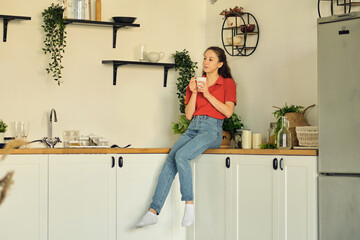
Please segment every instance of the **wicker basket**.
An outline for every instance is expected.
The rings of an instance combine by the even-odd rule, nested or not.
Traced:
[[[318,145],[318,126],[298,126],[300,127],[296,127],[296,130],[297,138],[299,142],[299,146],[306,146],[317,147]]]

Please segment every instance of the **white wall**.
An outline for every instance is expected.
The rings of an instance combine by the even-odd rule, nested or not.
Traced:
[[[42,52],[43,37],[41,12],[54,1],[48,0],[30,1],[26,0],[10,1],[0,0],[0,14],[30,16],[32,21],[9,21],[7,42],[0,42],[0,67],[1,97],[0,118],[9,123],[16,120],[29,120],[31,125],[29,139],[38,139],[48,135],[48,119],[51,108],[55,108],[57,112],[58,122],[54,124],[54,135],[62,138],[64,130],[79,129],[82,134],[95,134],[108,138],[110,142],[123,146],[131,143],[133,147],[170,147],[179,136],[172,134],[171,123],[177,120],[179,114],[175,83],[177,75],[173,69],[169,71],[167,88],[163,87],[163,67],[123,66],[118,68],[118,82],[116,86],[112,86],[112,66],[101,64],[102,60],[120,59],[127,60],[137,60],[138,45],[145,44],[147,51],[162,51],[166,54],[162,62],[173,62],[171,55],[176,51],[189,50],[194,61],[201,61],[205,45],[206,5],[204,1],[185,0],[181,1],[171,0],[146,0],[126,1],[102,0],[102,20],[110,20],[112,16],[137,16],[136,23],[141,24],[140,28],[119,29],[117,35],[117,48],[112,49],[112,27],[67,25],[67,45],[64,57],[63,83],[60,87],[46,73],[45,69],[48,59]],[[12,135],[12,131],[7,131],[6,136]],[[0,27],[2,33],[3,24],[1,20]]]
[[[293,0],[260,1],[246,0],[241,1],[227,0],[218,0],[214,5],[207,1],[207,22],[206,35],[207,45],[222,45],[221,38],[222,16],[218,16],[222,10],[232,8],[236,6],[243,7],[245,12],[253,14],[258,22],[260,30],[260,37],[258,47],[251,56],[245,57],[228,56],[228,58],[234,79],[237,83],[238,101],[235,111],[241,116],[245,126],[255,132],[259,132],[264,135],[269,127],[269,123],[275,120],[272,113],[276,110],[272,106],[282,107],[285,103],[304,106],[306,107],[317,102],[317,17],[317,1],[307,0],[303,1]],[[306,111],[305,116],[310,125],[317,125],[317,106]],[[329,16],[329,2],[321,3],[322,17]],[[335,12],[339,14],[343,9],[335,6]]]
[[[16,120],[29,120],[31,124],[30,139],[38,139],[48,135],[48,117],[51,107],[56,109],[59,122],[54,124],[54,135],[62,137],[64,130],[79,129],[82,134],[98,134],[121,146],[131,143],[133,147],[171,147],[178,136],[171,133],[171,122],[176,121],[179,114],[175,83],[177,75],[173,69],[169,71],[168,88],[163,88],[163,69],[155,67],[131,66],[118,67],[118,85],[112,86],[112,66],[102,64],[101,61],[115,59],[136,60],[139,44],[145,44],[148,51],[165,51],[164,62],[173,62],[171,55],[177,50],[188,49],[194,61],[198,61],[201,73],[202,55],[207,46],[214,45],[222,46],[221,35],[222,18],[218,15],[223,9],[236,6],[241,6],[256,17],[260,26],[260,39],[258,47],[254,54],[248,57],[228,57],[232,72],[238,88],[238,104],[235,111],[241,116],[246,127],[265,135],[269,122],[274,121],[272,105],[282,107],[284,103],[307,106],[317,102],[316,65],[316,28],[317,10],[316,1],[281,0],[271,1],[250,1],[218,0],[214,5],[208,0],[150,0],[125,1],[103,0],[103,20],[108,20],[113,16],[135,16],[141,28],[118,29],[117,38],[117,49],[112,49],[112,29],[108,27],[73,25],[67,27],[67,45],[63,63],[64,67],[63,74],[64,82],[60,87],[44,72],[48,59],[41,51],[43,38],[41,12],[54,1],[48,0],[29,1],[25,0],[10,1],[0,0],[0,14],[31,16],[32,21],[10,21],[8,27],[8,42],[0,42],[0,69],[1,97],[0,118],[9,123]],[[311,125],[317,125],[317,108],[312,108],[305,115]],[[13,135],[10,130],[5,135]],[[0,20],[1,33],[3,24]]]

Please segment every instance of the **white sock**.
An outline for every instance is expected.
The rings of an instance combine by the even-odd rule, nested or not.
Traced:
[[[148,225],[155,224],[158,222],[158,219],[157,215],[149,211],[147,211],[147,212],[142,219],[136,226],[138,228],[140,228]]]
[[[195,208],[194,204],[185,204],[185,209],[184,216],[182,222],[182,226],[187,227],[193,224],[195,217]]]

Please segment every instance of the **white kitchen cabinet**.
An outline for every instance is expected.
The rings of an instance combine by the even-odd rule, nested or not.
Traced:
[[[49,240],[77,240],[81,239],[92,240],[114,240],[116,236],[116,169],[112,166],[115,160],[111,155],[103,154],[63,154],[59,155],[49,155]]]
[[[77,154],[63,155],[50,155],[49,162],[49,240],[77,240],[81,239],[92,240],[108,240],[167,239],[171,240],[173,233],[180,234],[181,218],[178,223],[178,227],[172,227],[172,194],[170,194],[159,217],[159,223],[153,226],[136,229],[135,225],[141,219],[148,209],[159,173],[167,155],[163,154],[121,154],[117,155],[103,154]]]
[[[167,156],[166,154],[125,154],[121,155],[117,155],[117,160],[123,161],[122,166],[117,168],[117,227],[117,240],[128,240],[151,239],[171,240],[172,232],[172,211],[171,213],[172,194],[169,195],[159,216],[159,221],[156,225],[148,226],[138,229],[135,228],[136,223],[140,221],[148,209],[151,202],[151,199],[157,183],[157,179]],[[179,220],[179,226],[182,224]]]
[[[7,240],[17,240],[21,239],[32,240],[47,240],[47,155],[8,155],[4,162],[0,162],[0,179],[9,171],[14,171],[13,184],[8,192],[6,199],[0,207],[0,239]]]
[[[232,235],[229,239],[294,240],[317,240],[317,227],[316,188],[317,184],[316,167],[316,157],[308,156],[282,156],[238,155],[231,157],[232,181],[232,203],[230,213],[232,221],[230,231]],[[277,167],[273,165],[275,158],[277,161]]]
[[[278,186],[277,181],[277,175],[272,166],[272,157],[266,156],[257,156],[238,155],[234,156],[230,156],[231,162],[231,175],[232,180],[230,185],[232,196],[232,201],[229,214],[231,219],[230,228],[230,236],[229,240],[251,239],[272,240],[278,239],[279,232],[276,227],[278,219],[277,206],[277,190]]]
[[[280,211],[280,221],[281,231],[280,240],[315,240],[318,238],[317,229],[317,157],[313,156],[281,156],[280,159],[282,158],[284,163],[282,168],[285,170],[280,171],[280,201],[279,207]]]
[[[222,155],[211,154],[204,154],[193,160],[192,165],[194,178],[193,179],[195,202],[195,222],[188,231],[188,240],[200,240],[204,239],[209,240],[218,240],[220,239],[225,240],[228,233],[227,226],[229,226],[227,216],[227,208],[230,198],[229,188],[227,186],[229,180],[229,168],[226,168],[225,163],[226,158]]]

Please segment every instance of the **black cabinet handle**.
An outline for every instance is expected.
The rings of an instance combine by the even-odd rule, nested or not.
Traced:
[[[229,168],[230,168],[230,157],[227,157],[225,163],[226,167]]]
[[[118,165],[121,169],[123,166],[123,157],[120,156],[118,159]]]
[[[114,156],[110,157],[112,158],[112,163],[111,168],[114,168],[115,166],[115,157]]]
[[[281,158],[280,161],[279,166],[281,170],[285,170],[283,168],[283,158]]]
[[[278,162],[277,158],[274,158],[273,161],[273,169],[276,170],[277,170],[278,166]]]

